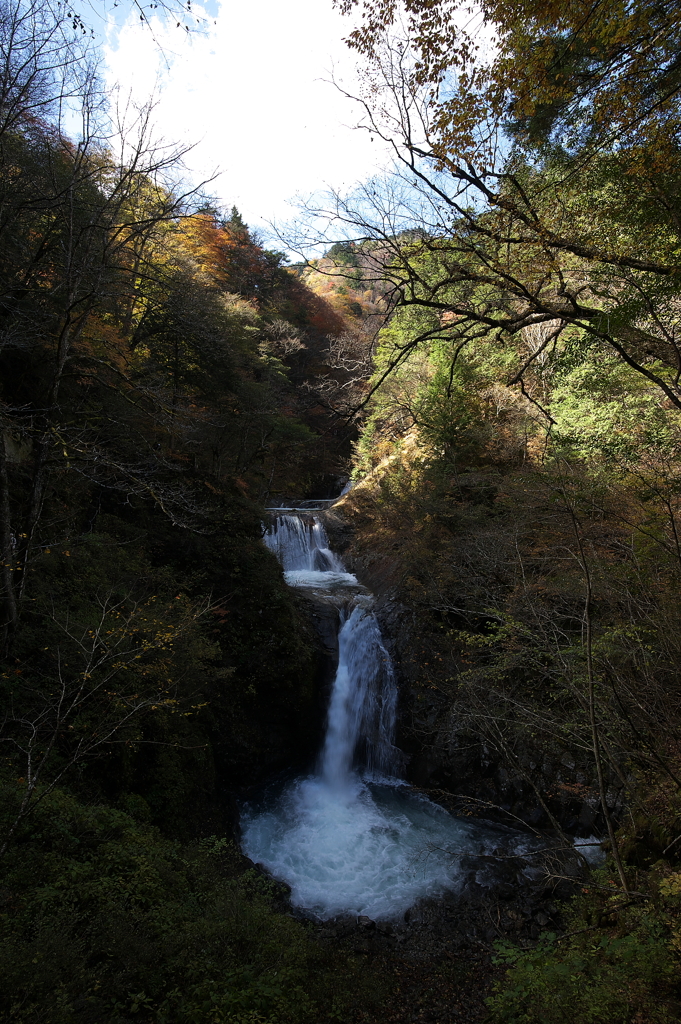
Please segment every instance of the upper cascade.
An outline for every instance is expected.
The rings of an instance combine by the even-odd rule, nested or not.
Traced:
[[[401,763],[401,756],[393,744],[396,722],[397,689],[389,655],[383,644],[378,623],[371,609],[371,599],[359,585],[355,576],[347,572],[340,558],[331,551],[324,527],[318,517],[302,511],[295,514],[279,514],[264,535],[265,543],[276,555],[285,571],[286,580],[293,586],[311,586],[324,593],[342,592],[341,628],[339,632],[339,664],[331,695],[325,740],[319,766],[321,777],[329,784],[341,788],[350,784],[354,766],[358,759],[365,769],[392,775]]]
[[[283,514],[278,516],[267,529],[263,538],[266,545],[277,557],[285,571],[345,572],[342,563],[330,549],[328,539],[323,526],[318,517],[311,515],[299,515]]]

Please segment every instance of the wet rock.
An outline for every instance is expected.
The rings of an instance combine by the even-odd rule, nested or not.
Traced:
[[[501,883],[495,887],[496,896],[503,900],[511,900],[515,898],[517,894],[517,887],[509,883]]]
[[[297,600],[305,605],[316,633],[322,642],[326,654],[337,662],[338,642],[339,610],[335,603],[321,597],[314,591],[307,591],[300,589],[297,594]]]

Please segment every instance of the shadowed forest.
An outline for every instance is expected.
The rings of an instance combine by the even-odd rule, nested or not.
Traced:
[[[11,1024],[296,1024],[408,1022],[447,1024],[673,1024],[681,1015],[681,210],[681,21],[672,2],[483,2],[469,20],[458,0],[337,0],[366,78],[362,126],[394,148],[392,171],[349,192],[314,197],[274,251],[204,187],[186,185],[182,149],[155,141],[152,108],[109,109],[98,74],[99,55],[79,15],[48,0],[1,0],[0,25],[0,1008]],[[529,892],[519,893],[513,864],[495,891],[463,898],[447,920],[415,914],[394,928],[363,920],[322,925],[294,911],[283,886],[239,852],[239,804],[268,779],[312,764],[323,733],[329,653],[304,596],[287,586],[277,560],[261,541],[268,506],[313,498],[338,499],[324,515],[332,546],[371,591],[399,686],[399,733],[407,782],[455,813],[521,828],[554,844]],[[593,843],[601,858],[574,857],[574,838]]]

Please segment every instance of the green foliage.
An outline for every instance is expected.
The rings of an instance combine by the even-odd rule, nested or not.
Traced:
[[[583,354],[574,367],[557,374],[552,392],[551,411],[557,421],[552,442],[558,450],[584,459],[616,460],[620,467],[641,463],[644,458],[658,460],[676,457],[681,440],[677,416],[664,407],[653,387],[623,364],[592,349]],[[664,368],[657,366],[657,370],[664,374]]]
[[[664,905],[652,896],[644,903],[626,900],[596,888],[584,890],[569,914],[567,935],[563,938],[548,932],[532,949],[523,949],[508,943],[496,943],[497,962],[508,969],[504,979],[497,984],[495,994],[487,1001],[493,1024],[558,1024],[575,1021],[586,1024],[622,1024],[643,1020],[656,1024],[669,1024],[677,1019],[678,959],[670,945],[670,920]],[[603,871],[595,873],[595,883],[608,881]],[[595,917],[599,924],[589,924]]]
[[[376,466],[381,459],[397,451],[398,441],[411,431],[417,431],[419,448],[426,463],[444,475],[481,464],[516,462],[536,429],[520,396],[504,385],[517,357],[512,349],[502,350],[492,336],[482,336],[464,346],[441,332],[438,318],[418,307],[409,307],[398,311],[381,333],[373,382],[377,389],[372,399],[369,415],[356,447],[356,477]],[[435,272],[437,267],[428,267],[427,272]]]
[[[4,966],[0,979],[0,1008],[4,1020],[25,1024],[47,1020],[55,1024],[98,1021],[115,1023],[144,1019],[192,1024],[260,1024],[317,1021],[331,998],[333,966],[326,963],[301,926],[275,910],[273,885],[243,866],[234,845],[214,836],[184,847],[163,838],[157,831],[108,806],[84,805],[57,789],[41,805],[31,826],[3,863],[3,908],[0,917],[0,954]]]
[[[601,937],[584,949],[565,943],[556,943],[555,936],[546,936],[535,949],[529,951],[498,945],[498,962],[512,967],[501,992],[489,1001],[491,1021],[517,1024],[549,1024],[576,1021],[592,1024],[632,1021],[642,1009],[650,1023],[674,1021],[673,1011],[659,1004],[660,987],[668,984],[674,968],[664,938],[639,928],[636,933],[618,938]]]
[[[350,242],[338,242],[333,244],[327,252],[326,257],[332,260],[336,265],[358,267],[359,262],[355,244]]]

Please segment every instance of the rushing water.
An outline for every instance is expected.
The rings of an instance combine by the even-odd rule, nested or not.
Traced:
[[[278,515],[272,525],[267,531],[264,538],[267,545],[277,556],[286,573],[294,571],[306,571],[325,572],[329,571],[344,572],[344,567],[338,558],[330,550],[327,536],[318,517],[310,514],[300,515]]]
[[[399,777],[403,757],[394,744],[397,690],[390,657],[384,645],[370,597],[330,548],[320,519],[308,513],[279,515],[264,536],[265,542],[278,556],[290,585],[308,587],[340,606],[339,662],[329,704],[325,738],[315,773],[265,794],[260,801],[245,808],[242,817],[242,843],[245,854],[291,886],[292,903],[325,919],[343,913],[366,915],[374,919],[397,917],[421,898],[459,887],[465,874],[464,859],[470,855],[488,856],[499,847],[518,855],[537,846],[531,839],[496,825],[458,819],[408,787]]]

